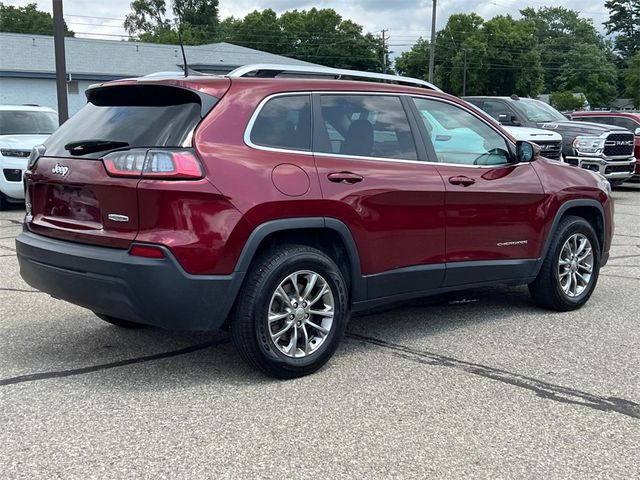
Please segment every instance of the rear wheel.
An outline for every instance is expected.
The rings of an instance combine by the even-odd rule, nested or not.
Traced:
[[[236,301],[231,327],[233,341],[244,360],[255,368],[278,378],[294,378],[312,373],[322,367],[334,353],[347,325],[347,296],[345,282],[340,271],[333,261],[319,250],[304,246],[285,246],[262,256],[254,265],[246,280]]]
[[[93,312],[97,317],[106,322],[119,327],[129,329],[138,329],[145,328],[145,324],[142,324],[121,319],[107,315],[97,313]]]
[[[529,287],[530,292],[536,304],[544,308],[561,311],[575,310],[585,304],[592,294],[598,279],[600,266],[600,247],[594,228],[582,217],[568,216],[561,221],[554,235],[546,257],[537,278]]]

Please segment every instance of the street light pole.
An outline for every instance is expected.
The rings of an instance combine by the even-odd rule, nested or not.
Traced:
[[[64,26],[63,7],[62,0],[53,0],[53,20],[54,42],[56,77],[57,99],[59,124],[62,125],[68,118],[68,102],[67,97],[65,47],[64,40]]]
[[[436,23],[436,0],[432,0],[432,14],[431,37],[430,49],[429,68],[428,81],[433,82],[434,67],[435,51]]]

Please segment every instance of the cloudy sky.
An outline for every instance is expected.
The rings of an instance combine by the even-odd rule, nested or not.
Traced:
[[[383,29],[388,29],[392,48],[397,53],[408,49],[420,35],[429,38],[431,23],[431,0],[317,0],[313,1],[295,0],[220,0],[220,13],[223,18],[230,15],[241,17],[256,9],[272,8],[279,13],[290,9],[333,8],[343,16],[363,25],[366,31],[379,32]],[[436,24],[438,29],[442,28],[451,14],[462,12],[475,12],[487,19],[499,14],[519,16],[518,11],[528,6],[536,8],[544,6],[562,6],[579,11],[583,17],[590,18],[598,30],[603,31],[602,23],[609,18],[603,0],[496,0],[479,2],[471,0],[439,0],[437,11],[438,18]],[[103,1],[81,0],[64,0],[64,8],[65,18],[70,27],[78,36],[119,40],[119,35],[127,35],[122,26],[123,18],[130,10],[130,0],[107,0]],[[35,0],[2,0],[5,5],[22,6]],[[37,2],[41,10],[51,11],[51,0],[41,0]]]

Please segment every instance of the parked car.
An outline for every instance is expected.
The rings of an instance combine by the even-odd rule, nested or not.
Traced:
[[[479,96],[465,97],[467,101],[479,107],[505,126],[521,126],[548,129],[559,133],[563,140],[563,160],[569,164],[600,173],[612,183],[617,184],[629,179],[634,173],[636,165],[633,153],[634,133],[615,125],[587,124],[570,120],[551,106],[539,100],[514,96],[508,97]]]
[[[107,83],[87,89],[88,104],[33,152],[26,175],[28,197],[24,230],[15,241],[22,278],[34,288],[94,311],[102,320],[124,327],[147,325],[184,330],[230,329],[234,343],[247,363],[276,377],[291,378],[316,371],[333,355],[351,314],[394,302],[494,284],[528,285],[534,301],[542,307],[562,311],[580,308],[593,293],[601,266],[607,262],[613,231],[610,185],[602,176],[541,157],[537,145],[516,140],[497,123],[464,102],[420,80],[312,67],[294,67],[310,74],[333,72],[340,79],[280,78],[275,74],[293,68],[261,66],[243,68],[224,77],[148,78]],[[395,82],[399,84],[342,80],[357,75]],[[253,79],[241,76],[259,72]]]
[[[34,146],[43,142],[58,127],[58,119],[55,111],[49,108],[29,105],[20,106],[10,105],[0,105],[0,210],[4,210],[12,203],[20,203],[24,201],[24,187],[22,177],[27,165],[27,160]]]
[[[543,157],[555,160],[562,160],[562,136],[554,131],[546,129],[522,127],[510,126],[503,126],[503,128],[513,136],[517,140],[529,141],[539,146]]]
[[[634,154],[636,161],[635,171],[631,181],[640,182],[640,112],[602,111],[582,111],[578,112],[574,112],[570,115],[572,120],[594,123],[614,125],[628,130],[635,133],[635,141]]]

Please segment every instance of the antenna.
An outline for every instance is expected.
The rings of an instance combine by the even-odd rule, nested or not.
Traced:
[[[184,69],[184,77],[188,77],[189,70],[186,56],[183,42],[181,32],[182,21],[182,17],[181,13],[178,8],[175,8],[175,12],[178,17],[178,26],[177,31],[179,43],[181,50],[183,59]]]

